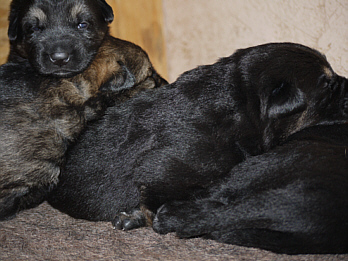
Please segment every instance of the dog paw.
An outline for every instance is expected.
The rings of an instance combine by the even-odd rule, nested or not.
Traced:
[[[119,71],[105,83],[100,87],[99,91],[102,92],[107,93],[109,92],[114,93],[118,93],[122,91],[131,89],[135,85],[136,81],[135,77],[129,70],[122,62],[118,62],[120,65],[120,71]]]
[[[181,225],[179,221],[180,211],[178,208],[177,204],[173,203],[166,203],[159,208],[156,215],[155,216],[153,222],[153,227],[154,231],[160,234],[166,234],[168,233],[177,231],[180,226]]]
[[[205,235],[210,232],[218,221],[216,218],[219,214],[220,208],[224,203],[212,201],[172,201],[174,202],[167,203],[161,206],[158,210],[153,222],[153,227],[154,231],[160,234],[166,234],[174,231],[178,237],[187,238]]]
[[[112,222],[113,225],[115,229],[128,231],[134,229],[146,226],[147,224],[146,218],[144,214],[141,210],[137,209],[129,212],[122,212],[118,215],[116,217]]]

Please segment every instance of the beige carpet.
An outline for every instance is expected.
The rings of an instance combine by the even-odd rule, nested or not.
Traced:
[[[208,260],[296,260],[307,261],[348,260],[348,255],[305,255],[295,256],[279,255],[266,251],[218,243],[213,241],[196,238],[187,240],[177,238],[172,234],[163,236],[155,233],[150,227],[127,232],[113,230],[111,224],[107,222],[91,222],[74,219],[54,209],[46,203],[38,207],[21,213],[16,218],[9,221],[0,222],[0,260],[78,260],[195,260],[199,261]]]

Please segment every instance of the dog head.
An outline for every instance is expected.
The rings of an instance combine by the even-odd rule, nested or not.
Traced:
[[[40,73],[46,75],[51,75],[59,77],[69,77],[81,72],[86,69],[93,59],[108,32],[108,24],[113,21],[113,12],[111,7],[103,0],[13,0],[11,5],[8,34],[11,46],[9,61],[15,61],[28,60],[35,69]]]
[[[292,134],[306,127],[321,124],[331,124],[348,122],[348,82],[346,78],[339,76],[334,72],[324,56],[315,50],[301,45],[289,43],[273,43],[254,47],[237,51],[233,56],[238,59],[238,64],[241,74],[241,80],[246,89],[248,112],[254,113],[253,118],[258,119],[260,128],[263,132],[264,147],[268,148]]]

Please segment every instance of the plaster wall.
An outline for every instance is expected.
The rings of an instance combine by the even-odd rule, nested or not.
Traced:
[[[297,42],[319,50],[325,54],[336,72],[347,77],[348,73],[348,0],[247,0],[163,0],[164,22],[164,29],[167,52],[167,64],[169,80],[174,81],[180,73],[202,64],[209,64],[215,62],[219,57],[228,56],[238,49],[269,42]]]

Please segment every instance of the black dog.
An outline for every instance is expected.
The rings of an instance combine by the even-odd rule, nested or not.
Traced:
[[[347,120],[347,116],[342,114],[342,101],[347,90],[340,86],[332,88],[344,79],[336,75],[324,57],[319,52],[300,45],[288,43],[262,45],[237,51],[232,56],[224,58],[212,65],[202,66],[185,73],[175,82],[151,93],[145,92],[119,106],[108,108],[104,117],[90,125],[69,153],[66,168],[62,173],[58,186],[50,196],[49,202],[59,209],[75,217],[93,220],[112,220],[117,228],[130,229],[145,224],[147,218],[151,219],[151,213],[147,209],[154,212],[164,203],[171,200],[185,200],[226,176],[235,165],[254,155],[262,154],[303,128],[315,125],[337,123]],[[120,211],[128,211],[125,215],[115,218]],[[130,209],[141,206],[144,213]],[[137,187],[143,193],[140,199]]]
[[[1,115],[0,134],[0,219],[12,218],[19,210],[34,206],[42,202],[46,193],[57,181],[67,148],[76,138],[83,129],[87,121],[100,117],[107,106],[118,100],[124,100],[141,90],[155,87],[166,83],[155,71],[146,53],[139,47],[131,43],[109,36],[107,24],[112,20],[113,14],[111,8],[103,1],[64,1],[64,6],[62,1],[14,1],[11,6],[9,35],[11,39],[10,62],[0,67],[0,111]],[[60,62],[52,56],[69,56]],[[80,28],[81,24],[93,25],[92,29]],[[69,78],[58,77],[76,75]],[[36,25],[40,30],[34,30]],[[56,13],[62,12],[61,17]],[[90,52],[87,56],[84,52]]]
[[[181,237],[203,236],[223,242],[245,246],[262,248],[281,253],[294,254],[307,253],[348,253],[348,247],[348,142],[348,124],[326,125],[308,128],[289,137],[287,142],[264,154],[250,158],[233,168],[228,177],[210,189],[206,197],[184,202],[175,201],[166,204],[159,209],[154,221],[154,229],[160,233],[174,232]],[[345,114],[348,115],[347,81],[345,81],[346,88]]]

